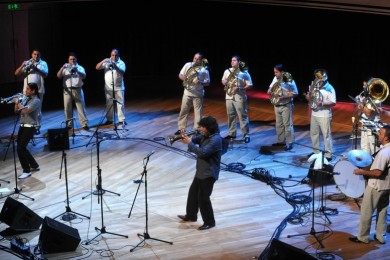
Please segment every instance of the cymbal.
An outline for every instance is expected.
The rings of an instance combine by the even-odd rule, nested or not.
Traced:
[[[347,157],[348,159],[354,166],[359,167],[365,167],[369,166],[372,162],[372,156],[368,153],[362,150],[352,150],[348,152]]]

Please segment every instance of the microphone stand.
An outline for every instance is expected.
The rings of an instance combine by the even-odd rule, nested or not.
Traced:
[[[114,69],[112,64],[111,63],[110,67],[112,79],[112,103],[111,107],[113,111],[113,129],[116,133],[117,137],[120,138],[120,136],[117,129],[116,122],[117,106],[117,102],[118,102],[115,97],[115,91],[114,76],[114,72],[113,74]]]
[[[101,170],[99,164],[99,150],[100,142],[104,140],[99,141],[98,139],[98,135],[96,135],[97,155],[97,159],[98,179],[98,183],[97,188],[98,188],[97,192],[98,198],[98,203],[100,203],[101,207],[101,228],[95,227],[95,230],[101,232],[93,238],[86,242],[86,246],[87,245],[89,244],[99,236],[105,233],[106,233],[123,237],[128,238],[128,236],[114,233],[111,233],[106,231],[106,227],[104,226],[103,207],[103,197],[102,197],[105,190],[102,189],[102,183]],[[84,199],[85,197],[81,198]],[[116,194],[119,195],[121,194]]]
[[[61,172],[62,170],[62,163],[64,163],[65,180],[66,188],[66,199],[67,203],[66,210],[65,212],[59,215],[54,218],[55,219],[62,215],[62,218],[60,218],[64,221],[70,221],[74,219],[76,219],[76,214],[80,216],[82,216],[88,219],[90,219],[90,217],[86,216],[76,212],[72,211],[69,205],[69,196],[68,187],[67,168],[67,162],[65,150],[65,146],[63,146],[62,154],[61,167]]]
[[[19,189],[18,186],[17,168],[16,163],[16,157],[15,138],[15,132],[16,126],[18,122],[20,117],[20,113],[17,113],[17,117],[15,121],[13,130],[10,138],[10,142],[12,142],[13,154],[14,165],[15,179],[15,185],[14,192],[0,198],[1,199],[5,197],[8,197],[14,194],[18,194],[23,196],[34,201],[34,198],[28,196],[21,193],[22,189]],[[8,181],[3,181],[6,182],[11,183]],[[4,159],[5,161],[5,156]]]
[[[150,156],[155,152],[153,151],[144,158],[144,166],[140,181],[137,190],[136,194],[133,201],[133,204],[129,213],[128,218],[130,218],[130,217],[138,191],[142,182],[143,177],[145,177],[144,185],[145,187],[145,211],[146,215],[145,220],[146,221],[145,232],[142,234],[138,233],[137,236],[139,237],[143,237],[143,239],[134,247],[129,252],[133,252],[137,247],[143,243],[148,239],[152,239],[158,241],[166,243],[173,245],[173,242],[170,242],[163,240],[151,237],[149,234],[148,229],[148,213],[147,184],[147,172],[146,168],[150,158]]]

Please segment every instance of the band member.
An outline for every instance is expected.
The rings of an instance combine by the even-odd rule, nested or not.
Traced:
[[[202,53],[199,52],[194,55],[192,62],[185,63],[180,72],[178,76],[183,82],[184,90],[182,98],[181,107],[178,119],[178,129],[175,133],[175,135],[186,132],[188,118],[191,108],[195,109],[194,110],[194,119],[193,130],[198,129],[198,121],[202,118],[203,114],[204,86],[208,86],[210,83],[210,76]]]
[[[381,121],[379,108],[381,107],[381,103],[375,104],[373,99],[370,96],[368,92],[368,85],[369,79],[368,81],[364,80],[363,83],[363,91],[355,98],[359,102],[358,107],[359,111],[360,121],[362,125],[361,130],[361,137],[360,148],[364,151],[371,155],[375,153],[379,149],[377,139],[377,132],[378,130],[376,124],[377,122]]]
[[[188,151],[193,153],[197,156],[196,165],[196,171],[195,176],[189,190],[188,194],[186,210],[186,215],[177,215],[182,220],[196,222],[199,209],[204,223],[202,226],[198,227],[198,230],[206,230],[214,227],[216,223],[215,220],[212,204],[210,198],[213,190],[214,184],[219,177],[221,157],[223,148],[222,143],[222,139],[219,133],[219,128],[217,120],[213,116],[208,116],[201,119],[198,123],[201,134],[190,137],[185,135],[183,137],[180,141],[188,145]]]
[[[97,70],[104,70],[105,87],[106,107],[106,117],[107,121],[103,124],[107,125],[115,123],[114,120],[114,107],[116,107],[115,113],[117,113],[119,121],[122,125],[123,129],[127,124],[125,118],[125,96],[124,74],[126,70],[126,66],[124,61],[120,59],[120,55],[119,50],[113,49],[110,54],[110,58],[104,59],[95,66]]]
[[[368,178],[368,181],[364,193],[360,211],[361,213],[360,222],[358,230],[358,235],[355,237],[350,237],[349,240],[356,243],[369,243],[370,239],[370,231],[374,212],[376,211],[375,233],[374,238],[377,241],[382,244],[386,244],[387,220],[387,209],[389,204],[390,188],[390,125],[386,125],[379,130],[379,141],[383,146],[377,153],[369,170],[367,169],[354,169],[354,175],[362,175]]]
[[[221,81],[224,86],[226,94],[225,96],[227,113],[228,121],[228,134],[224,139],[232,139],[236,138],[236,130],[237,116],[239,121],[241,130],[242,136],[241,142],[250,143],[249,128],[249,122],[246,90],[252,88],[253,85],[251,77],[248,71],[244,62],[242,62],[240,57],[236,55],[231,58],[231,68],[225,70]]]
[[[274,146],[285,146],[285,150],[290,150],[293,148],[294,136],[293,114],[294,106],[293,100],[298,94],[298,90],[295,82],[289,73],[285,71],[283,64],[277,64],[274,68],[274,77],[271,83],[267,92],[270,96],[271,103],[274,105],[275,119],[275,125],[277,136],[277,143],[271,144]]]
[[[25,95],[21,101],[19,98],[15,98],[11,101],[15,104],[14,109],[15,113],[20,113],[20,127],[18,132],[17,141],[17,152],[19,159],[21,165],[23,169],[23,173],[17,178],[24,179],[30,177],[32,171],[40,171],[38,164],[27,148],[27,146],[34,135],[36,130],[36,126],[38,123],[38,116],[41,106],[41,102],[38,96],[38,85],[33,82],[27,84],[25,91]]]
[[[309,157],[314,153],[320,153],[320,134],[322,134],[326,159],[330,162],[332,160],[333,142],[331,129],[332,115],[332,107],[336,105],[336,94],[335,90],[328,80],[328,72],[324,69],[317,69],[314,71],[315,79],[309,87],[309,92],[307,92],[305,96],[309,103],[311,110],[310,133],[313,148],[313,152],[307,157]]]
[[[48,74],[48,66],[45,61],[41,59],[41,53],[38,49],[34,49],[31,54],[31,59],[23,61],[21,65],[17,68],[15,72],[15,76],[25,75],[23,89],[23,93],[26,94],[26,90],[28,83],[36,83],[38,87],[38,91],[37,94],[40,99],[42,105],[43,99],[45,93],[44,78],[46,78]],[[36,134],[40,133],[39,128],[40,130],[40,123],[42,119],[42,112],[40,109],[38,117],[38,121]]]
[[[66,63],[61,67],[57,73],[57,77],[64,80],[63,81],[64,111],[65,115],[65,119],[68,128],[73,128],[73,102],[75,103],[78,114],[79,120],[84,130],[88,130],[88,120],[86,116],[86,112],[83,89],[82,88],[84,84],[83,80],[86,78],[86,74],[85,70],[82,66],[78,64],[76,54],[72,51],[68,56],[68,63]]]

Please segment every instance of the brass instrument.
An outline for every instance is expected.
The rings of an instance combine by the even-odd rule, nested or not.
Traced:
[[[31,60],[27,60],[23,68],[22,69],[23,72],[28,74],[33,68],[35,60],[33,59],[29,59]]]
[[[196,86],[193,83],[194,79],[197,78],[198,78],[198,72],[203,68],[208,69],[208,60],[205,58],[203,58],[201,62],[201,64],[195,64],[188,69],[185,75],[186,77],[182,84],[184,88],[190,91]]]
[[[0,103],[4,103],[9,104],[14,103],[11,101],[15,98],[19,99],[19,102],[21,102],[22,98],[23,100],[24,94],[22,93],[18,93],[14,95],[6,98],[1,98]]]
[[[281,89],[281,84],[286,83],[291,83],[293,80],[292,75],[288,72],[284,72],[282,76],[278,81],[274,83],[272,87],[271,86],[270,100],[273,105],[276,105],[279,101],[283,94],[282,87]]]
[[[238,80],[237,75],[238,75],[240,71],[245,72],[248,70],[246,63],[242,61],[240,61],[239,64],[239,66],[232,71],[229,70],[230,72],[229,76],[228,76],[226,85],[225,85],[224,89],[227,95],[232,96],[234,93],[233,87],[237,86],[238,82]]]
[[[309,93],[309,102],[312,110],[316,111],[318,108],[317,104],[322,101],[323,97],[320,91],[320,90],[327,80],[327,75],[324,71],[320,70],[316,70],[315,73],[315,78],[312,82],[310,86]]]
[[[186,136],[190,136],[195,134],[199,134],[200,132],[199,130],[195,130],[187,133],[180,134],[178,135],[168,136],[168,139],[171,145],[175,142],[182,139]]]
[[[367,86],[366,91],[364,91],[359,95],[363,101],[363,103],[359,105],[358,109],[363,109],[363,107],[367,107],[370,111],[375,111],[379,114],[381,112],[379,112],[377,104],[378,104],[386,100],[389,94],[389,88],[386,82],[383,80],[379,78],[372,78],[367,82]]]

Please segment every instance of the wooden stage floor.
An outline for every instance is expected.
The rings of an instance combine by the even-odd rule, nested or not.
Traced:
[[[0,119],[1,169],[1,179],[9,182],[1,182],[1,195],[0,206],[3,207],[7,197],[23,204],[39,216],[73,228],[78,231],[81,241],[75,250],[43,255],[48,259],[250,259],[258,258],[266,259],[266,252],[271,246],[281,253],[302,257],[309,254],[320,259],[390,259],[390,247],[373,241],[366,245],[352,243],[347,238],[356,234],[358,226],[360,198],[354,198],[342,192],[332,178],[326,185],[317,185],[313,188],[306,183],[310,163],[306,161],[310,150],[309,123],[306,103],[296,103],[294,115],[296,143],[291,151],[275,151],[270,154],[259,153],[260,148],[275,143],[274,115],[272,106],[263,94],[252,93],[249,102],[251,143],[243,144],[236,141],[222,159],[220,179],[216,182],[212,198],[216,219],[216,227],[206,231],[198,231],[197,227],[203,224],[200,214],[197,222],[180,222],[176,215],[185,213],[186,196],[195,171],[195,161],[193,156],[187,152],[184,144],[177,142],[170,144],[166,137],[176,131],[181,98],[128,100],[126,105],[127,127],[114,129],[112,125],[96,128],[104,115],[104,105],[87,106],[91,129],[84,132],[77,121],[75,132],[69,131],[69,150],[50,151],[48,141],[48,130],[63,128],[63,109],[43,111],[43,120],[41,132],[29,146],[40,165],[41,170],[25,180],[18,180],[14,177],[22,172],[17,156],[15,168],[11,138],[14,124],[14,116]],[[339,102],[335,109],[332,127],[334,138],[334,158],[331,163],[348,180],[353,165],[345,159],[347,152],[353,149],[351,119],[353,115],[353,104]],[[18,259],[8,251],[11,239],[18,237],[24,240],[38,257],[43,257],[37,248],[41,229],[16,235],[7,235],[8,223],[0,223],[0,230],[4,231],[1,243],[0,259]],[[213,115],[219,120],[222,136],[227,135],[226,112],[223,96],[210,98],[205,96],[205,115]],[[106,192],[100,196],[93,193],[99,183]],[[77,213],[75,219],[67,222],[66,217],[73,212]],[[154,150],[147,165],[144,158]],[[146,235],[145,241],[137,234]],[[283,243],[271,242],[273,238]],[[58,235],[52,237],[53,244]],[[238,139],[242,135],[238,129]]]

